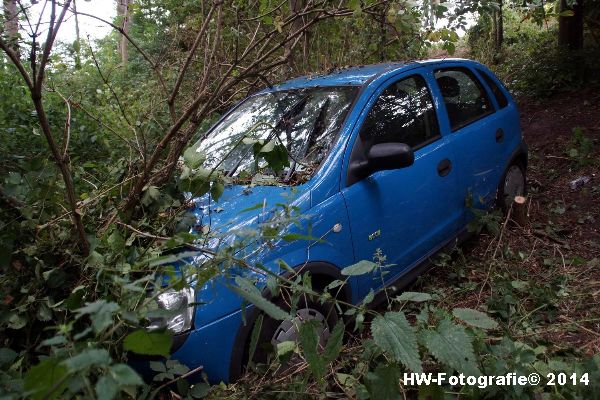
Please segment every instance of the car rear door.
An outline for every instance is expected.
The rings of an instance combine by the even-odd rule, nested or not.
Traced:
[[[436,89],[443,101],[442,128],[456,156],[455,166],[461,191],[465,202],[463,225],[472,217],[468,207],[487,208],[493,204],[502,172],[500,157],[504,143],[504,130],[494,104],[491,100],[489,92],[471,69],[463,65],[458,65],[432,69],[437,85]]]
[[[414,149],[414,164],[406,168],[376,172],[367,178],[359,179],[348,172],[346,184],[342,191],[348,211],[356,261],[373,260],[375,253],[385,257],[382,264],[395,264],[393,266],[366,276],[359,277],[362,294],[382,286],[416,264],[455,235],[462,212],[462,200],[457,193],[457,175],[453,167],[455,157],[445,138],[440,132],[436,112],[429,87],[433,79],[432,75],[412,73],[407,76],[390,79],[383,83],[371,97],[358,120],[348,164],[363,161],[370,147],[376,144],[393,142],[406,143]]]

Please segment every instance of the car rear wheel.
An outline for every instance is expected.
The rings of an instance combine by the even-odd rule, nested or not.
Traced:
[[[506,170],[500,184],[498,191],[497,202],[499,207],[506,213],[512,205],[516,196],[521,196],[526,194],[526,183],[525,170],[522,164],[514,162]]]

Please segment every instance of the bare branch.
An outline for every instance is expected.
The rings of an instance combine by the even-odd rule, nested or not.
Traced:
[[[58,94],[61,98],[65,104],[67,108],[67,117],[65,123],[64,131],[63,136],[63,143],[62,158],[65,160],[68,154],[68,149],[70,140],[71,122],[71,107],[70,100],[68,99],[57,90],[55,89],[49,89],[49,90]]]
[[[183,66],[180,71],[178,75],[177,79],[170,96],[167,101],[171,114],[172,119],[175,120],[176,116],[175,115],[174,102],[179,92],[179,90],[187,70],[200,43],[204,35],[210,21],[212,14],[215,9],[214,3],[209,10],[207,15],[205,18],[191,49],[189,50],[188,55]],[[218,5],[222,8],[222,3]]]
[[[112,28],[117,31],[126,38],[128,42],[132,44],[134,47],[146,61],[150,64],[156,75],[162,88],[166,95],[168,91],[164,78],[160,70],[158,63],[152,60],[152,59],[131,37],[131,36],[120,27],[106,20],[91,14],[86,13],[74,10],[70,10],[75,14],[92,18],[104,23]]]
[[[43,79],[44,81],[45,68],[50,56],[51,51],[58,31],[64,19],[69,6],[72,0],[66,0],[62,7],[58,20],[56,20],[56,1],[52,0],[52,8],[50,20],[50,25],[46,41],[44,45],[44,49],[37,74],[35,78],[33,95],[41,98]]]

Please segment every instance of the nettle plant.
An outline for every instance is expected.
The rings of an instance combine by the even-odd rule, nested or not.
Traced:
[[[250,365],[255,372],[280,377],[283,371],[291,372],[290,363],[307,363],[308,371],[300,374],[304,387],[310,382],[316,382],[322,393],[331,389],[330,384],[335,381],[342,385],[346,395],[363,399],[401,399],[401,391],[417,391],[419,395],[441,400],[448,394],[489,397],[526,398],[545,389],[533,387],[486,387],[414,386],[404,385],[403,372],[462,374],[466,376],[504,375],[513,372],[523,376],[535,372],[544,376],[551,372],[588,373],[590,381],[600,373],[600,358],[596,357],[583,363],[569,363],[568,358],[550,355],[544,345],[533,347],[524,342],[512,339],[497,322],[486,313],[471,308],[454,308],[449,311],[437,305],[440,301],[440,295],[409,291],[396,295],[383,288],[388,301],[387,311],[379,312],[369,307],[376,294],[372,292],[358,306],[337,301],[333,293],[347,282],[339,280],[330,283],[323,292],[313,291],[309,274],[286,279],[279,277],[270,282],[269,290],[273,293],[291,292],[291,311],[286,311],[274,301],[265,300],[250,280],[236,276],[237,291],[248,301],[264,312],[264,318],[291,319],[300,296],[311,296],[321,303],[332,302],[343,317],[332,327],[324,327],[320,321],[312,320],[302,323],[298,328],[300,340],[277,343],[268,366]],[[389,265],[382,264],[382,253],[376,253],[373,260],[365,260],[341,270],[347,277],[368,274],[377,280]],[[352,353],[350,361],[342,354],[345,330],[363,331],[368,325],[370,335],[363,336],[359,353]],[[560,393],[570,395],[590,393],[591,386],[556,388]],[[255,349],[263,321],[262,316],[255,325],[252,335],[252,353]],[[323,331],[330,328],[327,340],[323,342]]]

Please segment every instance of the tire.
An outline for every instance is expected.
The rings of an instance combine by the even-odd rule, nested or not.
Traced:
[[[298,301],[294,311],[293,310],[294,319],[282,321],[276,320],[263,313],[263,321],[257,345],[252,360],[254,364],[263,364],[267,363],[272,359],[271,355],[275,354],[277,344],[286,341],[294,341],[298,340],[298,328],[302,321],[309,320],[317,320],[321,322],[323,327],[320,338],[320,346],[324,347],[334,327],[341,318],[333,301],[327,301],[322,304],[316,299],[311,296],[302,294]],[[278,297],[272,301],[281,308],[286,311],[292,312],[290,305],[292,304],[290,293],[283,293]],[[249,360],[249,350],[250,340],[248,340],[245,361]]]
[[[497,197],[496,201],[499,208],[500,207],[506,215],[512,204],[515,196],[526,195],[527,191],[525,167],[522,163],[516,162],[512,162],[505,171],[502,177],[497,193]]]

